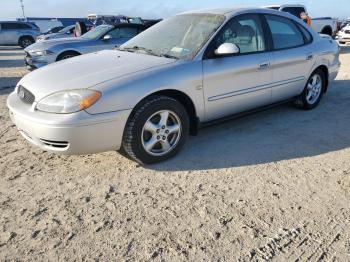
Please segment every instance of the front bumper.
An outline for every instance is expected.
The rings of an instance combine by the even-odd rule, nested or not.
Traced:
[[[61,154],[74,155],[90,154],[120,149],[124,128],[131,110],[126,110],[108,113],[92,115],[84,111],[71,114],[52,114],[33,110],[33,106],[27,105],[20,100],[14,91],[8,98],[7,103],[10,113],[11,119],[16,126],[23,137],[33,144],[47,151]]]
[[[30,70],[37,69],[47,65],[51,63],[55,62],[56,58],[52,55],[36,57],[31,56],[29,52],[26,52],[25,59],[24,57],[26,67]]]

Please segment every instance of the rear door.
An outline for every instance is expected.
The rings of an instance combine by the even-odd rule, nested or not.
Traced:
[[[314,54],[311,47],[312,37],[305,28],[296,22],[285,17],[274,15],[265,15],[267,24],[270,31],[273,49],[271,66],[273,77],[272,98],[272,102],[275,102],[287,99],[300,94],[303,90],[310,72],[314,63]]]
[[[2,23],[3,39],[4,44],[14,45],[18,44],[19,36],[20,38],[22,28],[20,23]]]

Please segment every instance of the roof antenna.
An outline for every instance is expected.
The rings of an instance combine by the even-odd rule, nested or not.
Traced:
[[[20,0],[20,3],[23,15],[23,17],[26,21],[26,18],[24,8],[24,4],[23,0]]]

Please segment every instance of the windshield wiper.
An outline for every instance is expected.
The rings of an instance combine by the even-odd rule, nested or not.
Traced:
[[[144,47],[134,46],[132,47],[128,47],[120,48],[121,52],[122,51],[135,52],[140,50],[152,55],[156,55],[153,51]]]
[[[145,47],[134,46],[132,47],[116,48],[121,51],[134,52],[141,51],[145,52],[150,55],[161,57],[176,59],[180,59],[178,57],[167,54],[158,54],[153,51],[153,50],[145,48]]]
[[[162,57],[174,59],[177,59],[178,61],[179,57],[173,55],[165,54],[161,54],[158,56]]]

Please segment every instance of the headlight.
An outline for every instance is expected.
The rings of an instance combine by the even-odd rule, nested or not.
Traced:
[[[40,100],[36,106],[36,109],[42,111],[52,113],[64,114],[77,112],[88,108],[98,101],[101,97],[101,93],[97,91],[86,89],[79,89],[77,90],[69,90],[56,93],[50,95]]]
[[[43,50],[41,51],[34,51],[30,53],[34,56],[44,56],[54,54],[52,51],[47,50]]]

